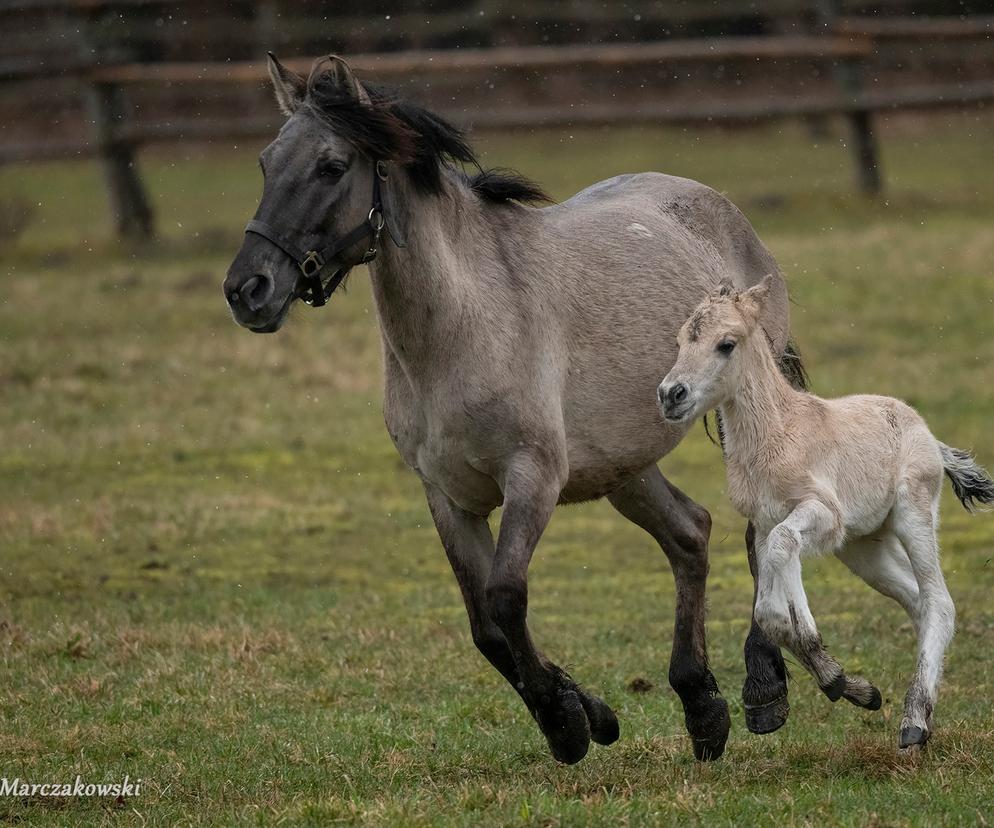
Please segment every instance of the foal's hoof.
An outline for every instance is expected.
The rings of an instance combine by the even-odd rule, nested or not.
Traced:
[[[926,744],[930,735],[928,730],[916,726],[906,725],[901,728],[899,739],[899,748],[903,753],[910,754],[919,752]]]
[[[878,689],[864,680],[860,679],[849,679],[846,691],[842,694],[846,700],[855,705],[873,711],[879,710],[882,705],[882,698]]]
[[[769,734],[781,728],[788,720],[790,709],[788,699],[785,695],[770,702],[760,705],[744,705],[746,726],[751,733],[759,735]]]
[[[842,698],[846,690],[848,685],[846,677],[843,673],[840,673],[828,683],[820,686],[821,691],[828,697],[830,701],[835,702]]]
[[[537,718],[540,727],[546,738],[554,758],[563,764],[575,764],[584,758],[588,751],[591,735],[591,728],[579,696],[574,690],[559,690],[557,704],[539,711]]]
[[[702,714],[686,714],[685,719],[686,728],[691,737],[695,758],[699,761],[712,761],[720,758],[724,751],[730,728],[730,717],[727,702],[719,695],[712,697],[712,702]]]
[[[592,741],[602,745],[610,745],[619,739],[620,731],[618,720],[612,709],[601,699],[578,690],[581,703],[588,720]]]

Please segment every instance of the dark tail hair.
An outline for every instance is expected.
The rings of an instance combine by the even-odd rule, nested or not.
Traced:
[[[809,384],[809,378],[806,370],[802,362],[800,353],[795,343],[789,340],[783,353],[777,361],[779,370],[793,388],[807,392]],[[724,440],[723,429],[720,415],[717,410],[714,412],[718,441],[711,435],[707,414],[703,417],[703,422],[706,433],[712,443],[719,444],[724,448]]]
[[[986,505],[994,503],[994,481],[986,471],[976,463],[970,453],[939,442],[945,472],[951,482],[955,494],[968,512],[975,512],[977,502]]]

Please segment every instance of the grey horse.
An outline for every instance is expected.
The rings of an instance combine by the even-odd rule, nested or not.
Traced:
[[[709,668],[705,638],[705,601],[710,515],[661,475],[655,463],[678,444],[688,427],[663,421],[656,400],[657,383],[677,358],[677,332],[691,310],[725,277],[743,290],[773,273],[762,323],[776,355],[789,355],[787,289],[778,267],[743,215],[721,195],[697,182],[656,173],[625,175],[597,183],[559,205],[536,207],[550,201],[536,185],[507,170],[463,172],[477,160],[461,132],[429,111],[359,81],[340,57],[317,60],[307,79],[270,57],[270,73],[286,122],[260,158],[265,180],[261,203],[222,287],[237,323],[259,333],[279,330],[294,299],[322,305],[352,266],[368,261],[386,366],[384,417],[394,445],[421,479],[435,525],[464,597],[474,643],[524,700],[559,762],[574,763],[585,757],[591,740],[608,745],[620,735],[614,712],[539,651],[526,626],[528,563],[557,504],[607,497],[614,508],[656,539],[671,563],[676,585],[676,618],[669,681],[681,699],[696,758],[715,759],[724,749],[730,724],[728,707]],[[788,717],[786,677],[781,653],[753,622],[746,644],[745,719],[753,732],[775,731]],[[487,517],[504,505],[496,545]]]

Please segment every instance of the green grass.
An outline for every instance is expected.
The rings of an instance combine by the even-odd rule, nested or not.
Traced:
[[[714,513],[709,633],[714,670],[732,708],[733,728],[725,758],[711,766],[693,763],[678,701],[665,682],[675,597],[667,563],[649,539],[600,502],[557,512],[532,565],[531,617],[537,640],[619,713],[623,738],[573,767],[557,766],[518,698],[473,650],[460,600],[414,477],[397,458],[381,423],[379,350],[370,293],[361,275],[321,313],[298,310],[277,337],[252,337],[231,323],[218,286],[260,189],[253,148],[147,153],[141,161],[159,213],[162,241],[134,250],[111,241],[97,167],[86,163],[0,169],[0,198],[21,196],[41,205],[23,237],[0,254],[0,775],[41,782],[143,778],[142,796],[125,801],[0,798],[0,819],[28,824],[328,823],[493,825],[736,824],[973,824],[994,818],[994,666],[994,518],[966,515],[947,491],[943,508],[944,567],[960,614],[931,745],[916,764],[894,751],[902,698],[915,662],[912,633],[901,612],[828,559],[807,565],[809,594],[825,639],[844,663],[879,684],[886,702],[877,714],[827,702],[800,667],[793,670],[791,721],[777,734],[759,738],[745,732],[739,695],[751,590],[741,537],[745,526],[724,499],[720,455],[698,431],[661,464],[668,475]],[[488,162],[513,165],[541,179],[559,197],[616,172],[655,168],[700,179],[726,192],[745,209],[788,273],[794,298],[793,329],[821,394],[869,391],[900,396],[917,406],[940,437],[994,465],[994,183],[989,120],[966,115],[944,121],[888,125],[883,136],[887,198],[871,203],[851,193],[850,157],[838,136],[816,144],[798,127],[732,133],[637,130],[488,137],[481,141]],[[636,677],[655,685],[642,695],[627,689]]]

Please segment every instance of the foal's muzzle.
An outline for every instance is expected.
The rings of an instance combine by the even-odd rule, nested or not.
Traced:
[[[687,418],[693,408],[693,403],[690,390],[686,384],[680,381],[670,382],[664,379],[657,389],[657,395],[661,413],[666,420],[673,422],[679,422]]]

